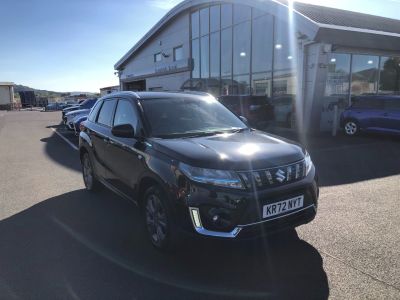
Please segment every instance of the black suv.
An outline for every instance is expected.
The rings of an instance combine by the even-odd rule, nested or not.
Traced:
[[[101,183],[121,196],[130,200],[143,209],[145,223],[150,240],[158,248],[171,248],[187,233],[203,236],[229,239],[252,238],[274,231],[295,227],[312,221],[316,214],[319,191],[315,169],[308,153],[303,147],[292,142],[249,128],[244,121],[226,108],[210,95],[189,93],[121,92],[101,98],[92,109],[88,118],[81,128],[79,143],[84,182],[88,190],[96,190]]]

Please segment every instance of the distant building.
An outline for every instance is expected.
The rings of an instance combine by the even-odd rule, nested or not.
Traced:
[[[120,86],[112,86],[108,87],[100,88],[100,92],[101,96],[104,96],[108,94],[114,93],[120,91]]]
[[[10,82],[0,82],[0,109],[10,109],[11,107],[14,102],[14,83]]]

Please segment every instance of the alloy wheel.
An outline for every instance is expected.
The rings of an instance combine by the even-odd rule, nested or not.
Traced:
[[[166,239],[167,235],[167,217],[165,209],[159,197],[154,194],[150,194],[147,199],[146,206],[146,221],[147,229],[149,233],[153,243],[157,246],[161,246]]]
[[[357,133],[358,127],[357,129],[357,124],[355,122],[351,121],[345,124],[345,131],[347,135],[354,135]]]
[[[88,154],[86,154],[84,155],[83,164],[83,177],[85,185],[88,190],[92,189],[93,185],[93,171],[90,160]]]

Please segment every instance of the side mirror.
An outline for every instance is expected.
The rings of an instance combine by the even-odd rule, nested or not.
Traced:
[[[113,127],[111,131],[113,135],[117,137],[128,138],[133,138],[135,137],[134,133],[135,134],[133,126],[130,124],[120,124],[122,125],[117,125]]]
[[[249,125],[249,123],[247,119],[248,118],[246,118],[243,116],[239,116],[239,117],[242,121],[243,122],[247,125]]]

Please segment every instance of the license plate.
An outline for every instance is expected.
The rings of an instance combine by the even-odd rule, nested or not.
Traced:
[[[302,195],[297,197],[267,205],[263,206],[263,218],[269,218],[269,217],[281,214],[295,210],[303,207],[304,203],[304,196]]]

